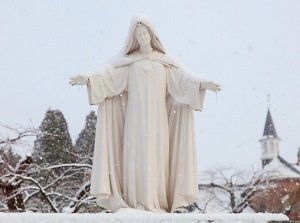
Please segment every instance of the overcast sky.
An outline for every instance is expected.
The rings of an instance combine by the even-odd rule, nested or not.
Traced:
[[[85,123],[85,116],[92,110],[96,110],[96,106],[89,106],[85,87],[71,87],[68,83],[69,77],[97,70],[101,64],[121,50],[127,34],[132,15],[138,13],[144,14],[151,18],[165,47],[184,64],[196,73],[221,84],[223,89],[217,95],[209,91],[205,100],[204,111],[200,113],[195,113],[195,117],[199,170],[201,171],[216,165],[245,167],[254,163],[260,163],[261,147],[259,140],[262,136],[268,107],[266,94],[270,94],[270,108],[278,135],[282,140],[280,146],[280,155],[288,161],[295,163],[300,141],[300,1],[278,0],[253,0],[249,1],[231,0],[224,1],[206,0],[190,0],[108,1],[92,0],[88,1],[60,0],[1,0],[0,8],[0,123],[13,126],[20,125],[26,126],[32,121],[35,126],[39,126],[48,108],[58,109],[62,111],[68,123],[71,136],[74,142]],[[2,130],[2,134],[8,134]]]

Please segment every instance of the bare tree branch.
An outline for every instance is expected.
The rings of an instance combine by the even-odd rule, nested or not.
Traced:
[[[17,142],[20,142],[21,139],[29,137],[36,136],[39,134],[39,130],[33,127],[34,126],[25,128],[24,127],[14,128],[10,126],[4,125],[0,125],[0,127],[2,127],[12,132],[15,136],[11,138],[7,137],[6,140],[2,135],[0,138],[0,145],[3,144],[13,144]]]

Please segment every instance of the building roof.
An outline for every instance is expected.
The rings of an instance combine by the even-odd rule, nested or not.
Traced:
[[[278,178],[276,179],[285,178],[300,178],[300,171],[293,165],[289,163],[281,157],[279,156],[277,156],[268,164],[264,167],[264,172],[270,173],[270,178]]]
[[[268,110],[266,120],[265,127],[264,129],[263,136],[278,138],[274,123],[269,109]]]

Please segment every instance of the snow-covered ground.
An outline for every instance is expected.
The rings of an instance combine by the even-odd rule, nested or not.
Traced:
[[[289,219],[286,216],[281,214],[160,214],[151,212],[129,209],[122,209],[117,212],[112,214],[97,213],[99,214],[54,214],[32,213],[0,213],[0,223],[106,223],[110,222],[117,223],[150,223],[154,222],[167,223],[205,223],[209,222],[222,223],[266,223],[271,220],[278,221],[285,221]]]

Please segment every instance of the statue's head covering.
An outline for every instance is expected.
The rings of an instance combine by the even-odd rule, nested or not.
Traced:
[[[145,15],[136,15],[132,17],[131,24],[125,44],[123,51],[124,56],[128,55],[133,52],[137,50],[139,47],[139,45],[134,35],[134,33],[136,29],[139,25],[144,25],[147,29],[151,37],[151,44],[154,49],[162,53],[165,53],[166,51],[159,39],[156,31],[153,24],[150,21]]]

